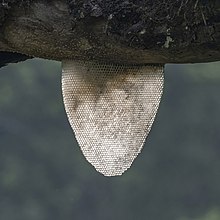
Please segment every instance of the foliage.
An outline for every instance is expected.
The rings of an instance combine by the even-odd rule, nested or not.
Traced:
[[[219,158],[220,128],[220,80],[219,73],[220,64],[186,65],[166,65],[165,90],[158,116],[143,151],[130,169],[122,177],[107,178],[98,173],[86,161],[82,155],[68,123],[62,102],[60,79],[61,68],[60,63],[38,60],[34,60],[2,68],[0,76],[0,219],[15,220],[59,220],[63,219],[102,220],[122,219],[131,220],[175,220],[179,219],[196,220],[215,220],[215,215],[219,216],[220,200],[220,162]]]

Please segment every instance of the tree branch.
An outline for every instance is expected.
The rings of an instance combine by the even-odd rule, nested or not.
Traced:
[[[77,59],[107,61],[125,63],[192,63],[216,61],[220,60],[220,8],[218,0],[209,1],[195,0],[154,0],[156,1],[147,0],[131,1],[118,0],[113,2],[108,0],[86,0],[76,1],[54,0],[55,1],[31,0],[28,5],[15,3],[10,5],[10,8],[2,9],[5,15],[3,20],[0,16],[0,51],[18,52],[30,56],[59,60],[70,59]]]

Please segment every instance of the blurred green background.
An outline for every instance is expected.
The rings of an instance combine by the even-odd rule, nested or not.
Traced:
[[[192,65],[167,65],[165,75],[165,89],[161,105],[151,133],[143,151],[136,160],[131,168],[123,176],[110,178],[101,175],[86,161],[81,153],[67,120],[63,105],[61,91],[61,63],[36,59],[22,63],[10,65],[0,70],[0,220],[135,220],[220,220],[220,63]]]

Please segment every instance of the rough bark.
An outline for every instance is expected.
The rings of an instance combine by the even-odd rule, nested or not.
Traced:
[[[19,1],[13,0],[0,2],[0,51],[5,51],[21,53],[30,56],[59,60],[69,59],[94,60],[130,63],[191,63],[216,61],[220,60],[220,5],[218,0],[209,1],[203,0],[117,0],[82,0],[76,1],[56,0],[52,1],[48,0],[39,0]]]

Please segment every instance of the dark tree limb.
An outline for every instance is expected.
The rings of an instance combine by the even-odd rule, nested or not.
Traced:
[[[24,61],[31,58],[32,57],[30,57],[26,55],[17,53],[5,52],[0,52],[0,68],[10,63],[16,63],[22,61]]]
[[[216,61],[220,60],[220,6],[218,0],[209,1],[201,0],[154,0],[156,1],[148,0],[131,1],[119,0],[114,1],[106,0],[82,0],[76,1],[56,0],[52,1],[40,0],[18,1],[14,0],[12,1],[3,1],[9,4],[1,6],[0,10],[2,17],[0,15],[0,51],[16,52],[30,56],[59,60],[70,59],[90,59],[104,61],[131,63],[192,63]]]

